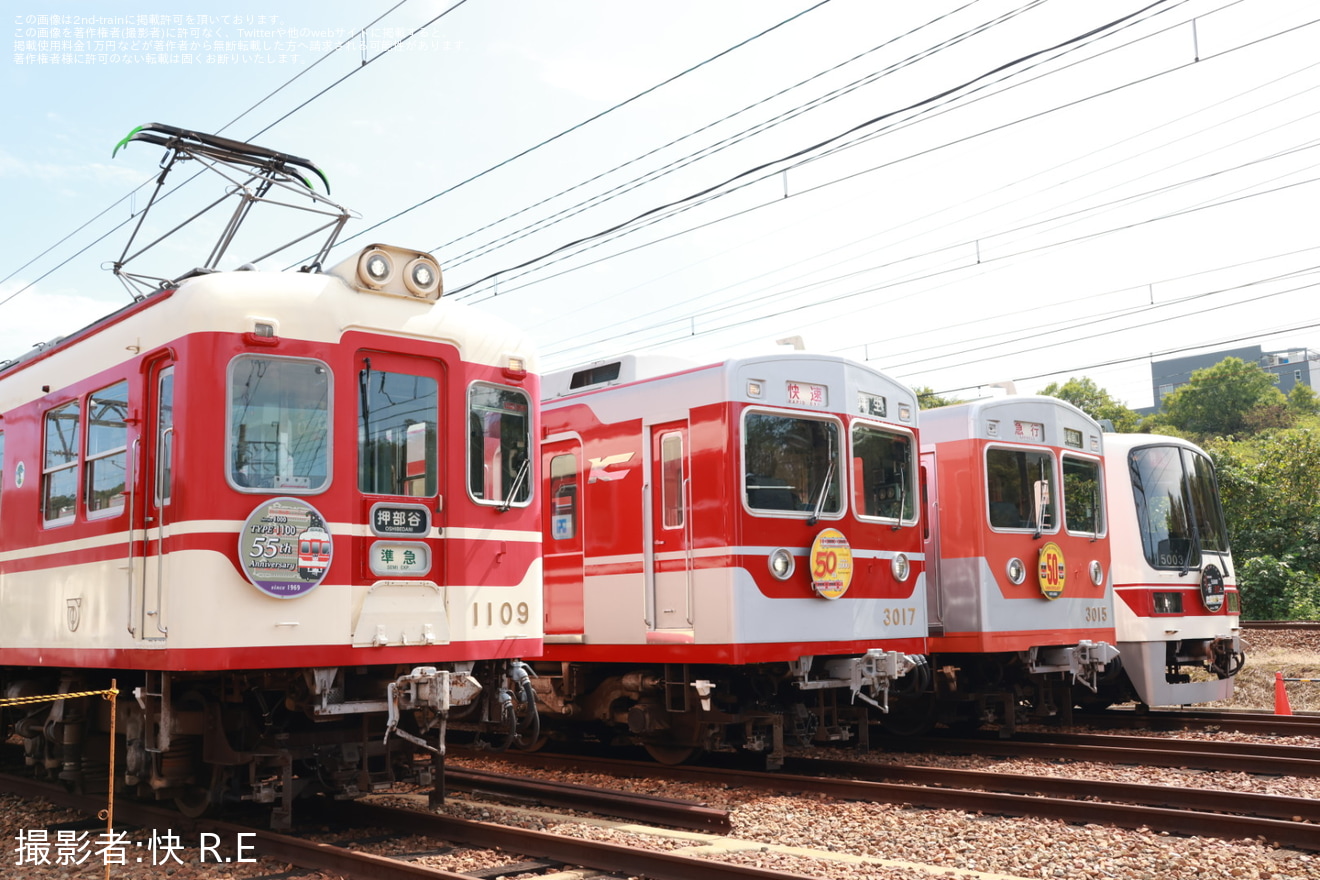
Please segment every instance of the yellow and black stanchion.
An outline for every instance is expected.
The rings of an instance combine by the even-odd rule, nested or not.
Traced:
[[[117,680],[112,679],[109,689],[49,695],[43,695],[7,698],[0,698],[0,708],[14,706],[100,696],[110,701],[110,735],[107,807],[98,814],[98,818],[104,819],[107,824],[107,835],[113,835],[113,816],[115,781],[115,748],[117,709],[116,701],[118,693]],[[107,860],[105,867],[105,878],[110,879],[110,864]]]

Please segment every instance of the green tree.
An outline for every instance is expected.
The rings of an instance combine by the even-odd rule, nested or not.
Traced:
[[[1121,402],[1117,401],[1105,390],[1097,385],[1093,379],[1073,377],[1061,385],[1056,382],[1045,387],[1040,393],[1070,402],[1097,420],[1109,420],[1118,432],[1130,433],[1136,431],[1140,423],[1140,418],[1137,413]]]
[[[916,386],[912,389],[916,394],[920,410],[926,410],[960,404],[965,401],[955,398],[944,397],[936,393],[928,386]]]
[[[1244,439],[1218,438],[1205,444],[1215,462],[1243,599],[1243,614],[1250,619],[1305,619],[1320,612],[1320,421],[1311,416],[1304,427],[1269,432]]]
[[[1164,420],[1173,427],[1199,437],[1228,436],[1251,431],[1252,426],[1278,427],[1279,410],[1273,409],[1287,401],[1275,385],[1277,377],[1255,364],[1230,356],[1212,367],[1192,372],[1189,383],[1176,389],[1165,397],[1162,405]]]
[[[1308,385],[1298,382],[1287,396],[1287,407],[1294,416],[1320,415],[1320,396]]]

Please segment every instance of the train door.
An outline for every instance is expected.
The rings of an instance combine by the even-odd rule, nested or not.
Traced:
[[[129,628],[137,639],[152,641],[165,639],[169,630],[165,622],[164,594],[169,565],[167,547],[172,507],[175,432],[174,409],[174,362],[167,357],[151,362],[147,372],[146,418],[142,434],[137,438],[134,460],[141,465],[140,476],[134,475],[141,488],[133,497],[135,510],[130,516],[134,535],[140,530],[143,538],[139,564],[130,566],[134,584]]]
[[[546,491],[542,492],[543,520],[547,525],[543,553],[545,596],[545,634],[581,634],[584,629],[583,554],[581,488],[581,442],[572,441],[544,445],[542,453],[542,472],[548,481]]]
[[[649,623],[652,630],[688,630],[693,626],[692,593],[691,488],[689,474],[688,425],[684,421],[654,425],[651,429],[650,498],[645,540],[649,551],[645,553]]]
[[[931,636],[944,634],[943,607],[943,592],[940,586],[940,515],[937,486],[937,471],[934,452],[924,452],[920,454],[921,462],[920,471],[922,500],[924,505],[923,528],[923,552],[925,560],[926,598],[928,609],[928,631]]]

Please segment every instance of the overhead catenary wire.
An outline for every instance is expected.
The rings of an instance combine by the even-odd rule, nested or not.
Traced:
[[[508,271],[515,271],[542,261],[574,247],[644,222],[662,212],[691,204],[745,178],[817,152],[851,135],[897,115],[938,101],[1002,71],[1015,67],[1041,55],[1082,41],[1093,34],[1105,31],[1167,3],[1172,0],[1156,0],[1140,9],[1045,48],[1040,49],[996,66],[957,85],[949,87],[896,110],[892,110],[854,125],[846,130],[777,158],[765,161],[714,184],[677,199],[644,211],[629,219],[592,234],[561,245],[537,257],[522,261],[506,270],[494,272],[458,288],[455,294],[492,280]]]
[[[410,1],[401,0],[356,31],[328,53],[285,82],[214,132],[223,132],[273,98],[283,90],[362,35],[371,27]],[[466,2],[467,0],[458,1],[395,43],[382,50],[369,61],[363,63],[269,125],[248,136],[249,140],[259,136],[345,81],[365,69],[367,65],[392,51]],[[0,300],[3,305],[28,290],[136,219],[135,212],[68,257]],[[6,276],[0,283],[4,283],[109,212],[158,179],[154,174],[129,193],[117,200],[77,228]],[[158,199],[158,203],[190,183],[203,173],[199,171],[175,186]]]

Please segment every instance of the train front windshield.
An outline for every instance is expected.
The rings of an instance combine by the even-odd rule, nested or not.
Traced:
[[[1131,450],[1128,461],[1145,557],[1153,567],[1187,569],[1200,567],[1202,552],[1228,553],[1228,543],[1211,461],[1202,454],[1175,446],[1154,446]]]
[[[842,512],[840,486],[840,432],[837,424],[830,421],[757,412],[747,414],[744,424],[745,499],[749,509],[764,511],[817,511],[822,514],[836,515]]]

